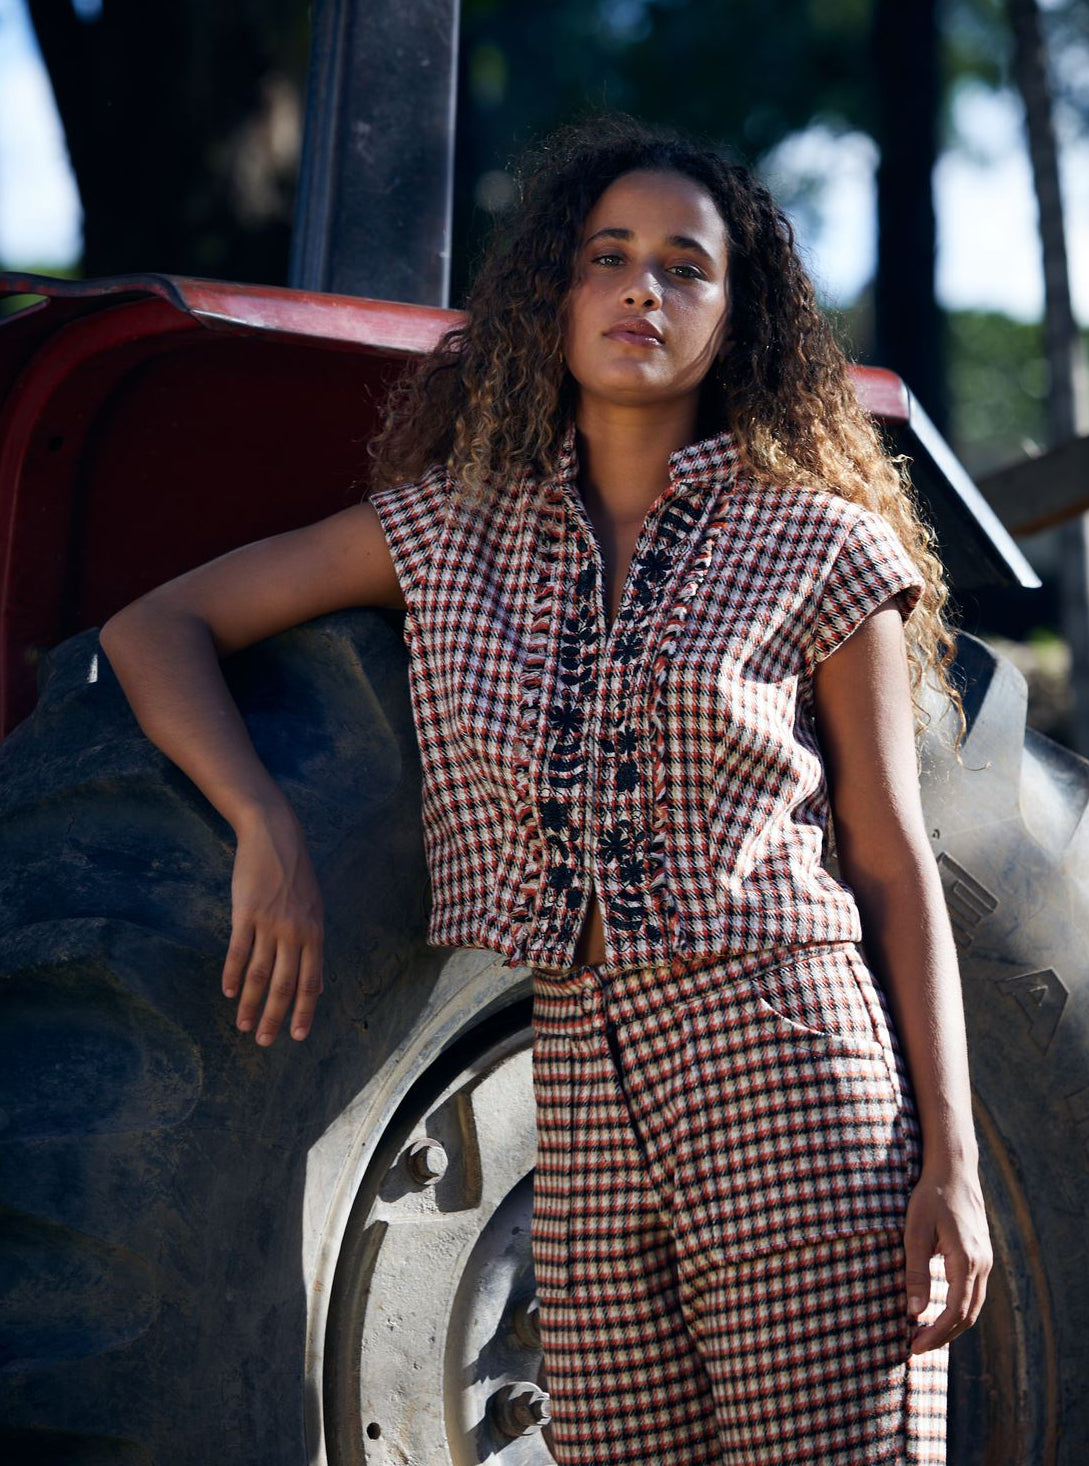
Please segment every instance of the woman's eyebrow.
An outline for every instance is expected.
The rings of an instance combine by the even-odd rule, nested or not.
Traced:
[[[705,257],[710,263],[714,264],[714,259],[708,250],[694,238],[679,234],[667,236],[667,243],[678,247],[691,249]],[[596,232],[585,241],[586,246],[603,237],[614,238],[626,241],[633,239],[633,232],[629,229],[613,227],[606,227]]]

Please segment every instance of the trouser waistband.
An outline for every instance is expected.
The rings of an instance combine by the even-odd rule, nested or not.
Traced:
[[[671,961],[642,968],[611,969],[605,964],[582,964],[562,974],[533,968],[533,1026],[541,1034],[577,1034],[600,1030],[610,1023],[616,1027],[661,1009],[679,1005],[780,963],[803,948],[815,952],[858,946],[855,942],[839,940],[807,944],[781,944],[741,954],[730,954],[693,958],[675,956]]]

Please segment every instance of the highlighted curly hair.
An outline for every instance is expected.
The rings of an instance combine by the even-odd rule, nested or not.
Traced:
[[[579,388],[560,357],[567,304],[584,222],[597,199],[616,178],[635,169],[676,172],[701,184],[712,197],[727,229],[730,332],[722,367],[708,372],[701,387],[698,437],[732,429],[744,469],[760,481],[818,487],[878,511],[889,522],[926,583],[905,630],[918,746],[930,720],[918,696],[927,679],[955,708],[960,722],[953,744],[959,760],[966,722],[959,691],[950,679],[956,639],[944,615],[949,593],[932,532],[921,517],[903,459],[888,454],[877,427],[858,403],[845,357],[816,302],[814,290],[795,248],[793,228],[764,185],[746,167],[726,161],[714,148],[612,111],[563,126],[523,153],[515,168],[520,204],[499,222],[476,272],[463,322],[448,330],[434,349],[393,384],[383,427],[369,445],[372,488],[418,477],[436,462],[444,462],[468,502],[480,503],[523,475],[552,476]]]

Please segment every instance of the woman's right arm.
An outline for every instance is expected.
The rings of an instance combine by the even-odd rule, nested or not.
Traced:
[[[371,504],[362,502],[307,527],[245,545],[160,586],[121,609],[101,627],[100,642],[144,733],[194,782],[234,829],[238,841],[232,885],[232,933],[223,973],[223,993],[232,998],[242,989],[236,1021],[242,1032],[257,1026],[257,1043],[272,1043],[293,1000],[291,1036],[305,1038],[322,986],[322,910],[320,893],[297,816],[257,755],[219,665],[221,657],[319,615],[350,606],[406,607],[379,518]]]

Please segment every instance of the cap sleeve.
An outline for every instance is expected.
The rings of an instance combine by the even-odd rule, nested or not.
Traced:
[[[422,587],[444,526],[449,500],[445,465],[435,465],[419,479],[395,484],[373,492],[367,499],[375,509],[386,537],[396,573],[407,605],[413,606]]]
[[[924,579],[887,520],[877,512],[857,506],[857,515],[841,542],[823,588],[810,653],[811,667],[825,659],[849,637],[869,614],[894,595],[902,620],[906,621],[925,588]]]

